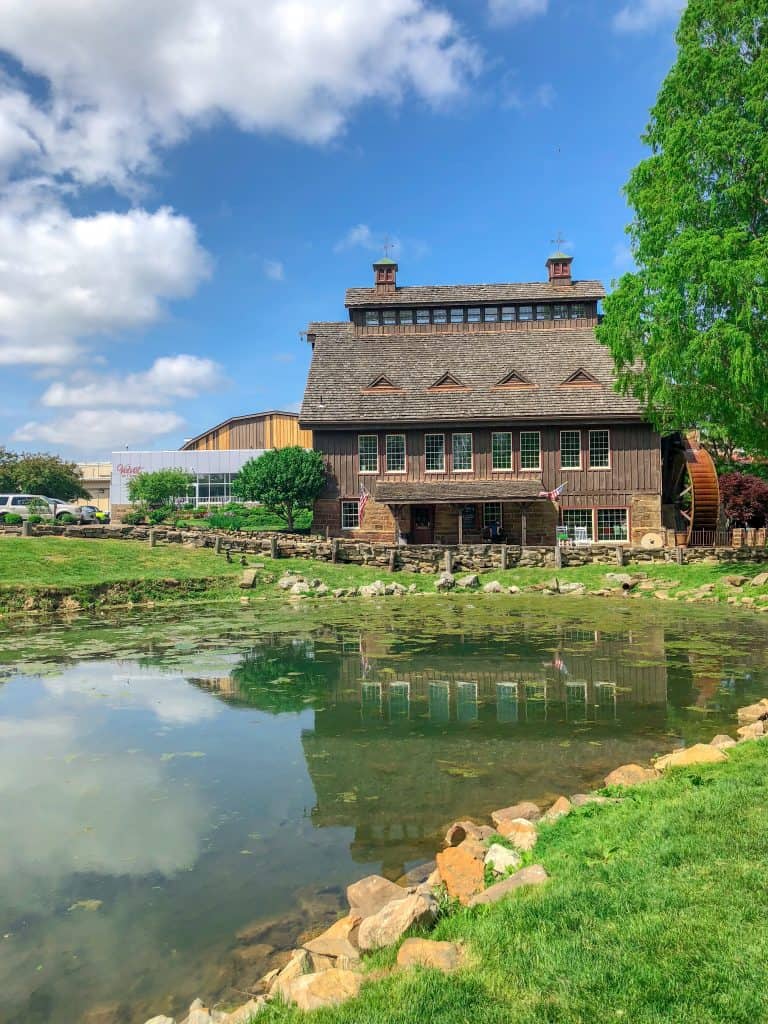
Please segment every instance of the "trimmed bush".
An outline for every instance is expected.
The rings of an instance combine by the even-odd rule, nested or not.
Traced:
[[[23,521],[23,517],[15,513],[9,513],[4,516],[3,522],[7,525],[20,525]]]
[[[43,522],[43,517],[39,515],[30,515],[27,520],[30,525],[37,525]]]
[[[77,523],[77,519],[71,513],[65,512],[60,514],[56,517],[58,522],[62,524],[71,525]]]

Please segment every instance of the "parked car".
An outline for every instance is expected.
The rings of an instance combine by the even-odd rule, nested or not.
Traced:
[[[91,516],[87,521],[93,521],[102,524],[110,524],[110,513],[100,510],[97,506],[91,505],[80,505],[78,510],[82,516]]]
[[[91,506],[82,507],[72,503],[40,495],[18,494],[0,494],[0,521],[4,520],[6,514],[15,514],[26,520],[32,515],[41,515],[45,518],[53,518],[58,519],[67,514],[73,516],[78,523],[88,523],[96,521],[94,514],[88,510]]]

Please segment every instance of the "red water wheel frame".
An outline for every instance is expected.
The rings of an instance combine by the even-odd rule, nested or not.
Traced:
[[[680,499],[689,494],[691,499],[690,512],[680,508],[680,513],[686,520],[688,525],[686,543],[690,544],[698,540],[701,543],[709,543],[706,534],[712,534],[712,544],[718,527],[720,504],[720,496],[717,472],[711,456],[707,450],[699,446],[686,437],[684,444],[685,467],[688,478],[688,486],[678,494]]]

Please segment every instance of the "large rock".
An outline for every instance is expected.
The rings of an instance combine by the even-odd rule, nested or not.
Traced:
[[[484,876],[483,861],[475,856],[475,851],[468,849],[463,845],[455,847],[449,847],[437,854],[436,860],[440,874],[449,896],[466,905],[471,897],[483,888]]]
[[[710,745],[719,749],[726,749],[736,745],[736,741],[730,736],[726,734],[718,734],[710,741]]]
[[[763,721],[757,721],[747,725],[741,726],[737,729],[737,734],[741,741],[760,739],[765,733],[765,727]]]
[[[455,577],[451,574],[443,573],[438,578],[435,583],[435,589],[438,591],[447,591],[452,589],[455,587],[456,583]]]
[[[398,966],[405,968],[417,966],[436,969],[448,974],[457,969],[460,964],[461,954],[460,947],[455,943],[444,941],[437,941],[420,938],[408,938],[401,946],[398,952],[397,961]]]
[[[453,823],[449,828],[446,834],[444,842],[446,846],[457,846],[464,842],[467,838],[472,838],[481,842],[490,837],[494,830],[487,826],[478,825],[471,821],[467,820],[461,820]]]
[[[634,763],[630,763],[619,767],[607,775],[604,780],[605,786],[634,786],[650,782],[659,778],[660,774],[657,770],[639,765]]]
[[[572,809],[571,801],[566,797],[560,796],[543,815],[541,820],[547,822],[553,822],[564,816],[568,815]]]
[[[526,851],[533,849],[537,840],[537,830],[535,825],[527,819],[518,818],[507,821],[502,821],[498,828],[499,833],[506,838],[519,850]]]
[[[738,709],[737,716],[739,725],[748,725],[753,723],[762,719],[764,715],[768,715],[768,699],[764,698],[757,703]]]
[[[761,572],[752,578],[751,582],[751,586],[758,587],[768,585],[768,572]]]
[[[404,894],[401,887],[381,876],[375,875],[370,875],[348,886],[346,893],[348,902],[350,906],[350,916],[362,919],[370,917],[377,913],[389,902],[402,899]]]
[[[269,993],[270,998],[278,997],[287,1002],[290,987],[295,980],[313,970],[312,958],[308,952],[302,949],[296,951],[289,962],[279,973],[270,986]]]
[[[510,877],[499,882],[473,897],[469,903],[470,907],[497,902],[520,888],[544,884],[549,879],[546,870],[540,865],[534,865],[522,869]]]
[[[252,569],[245,569],[238,586],[242,589],[249,589],[253,587],[255,583],[257,574],[256,570]]]
[[[253,1017],[262,1011],[266,1005],[266,1000],[262,997],[258,997],[250,1000],[227,1015],[224,1020],[223,1024],[249,1024]]]
[[[304,975],[292,982],[287,991],[284,1001],[295,1005],[304,1012],[338,1005],[358,995],[362,984],[362,976],[358,973],[341,969],[331,969],[323,972]]]
[[[358,944],[361,950],[367,951],[393,945],[409,928],[419,925],[428,925],[433,922],[437,911],[436,901],[428,895],[420,894],[413,894],[401,899],[390,902],[375,915],[365,918],[361,923],[358,934]]]
[[[302,947],[311,954],[315,971],[332,967],[339,967],[347,969],[355,969],[359,963],[359,952],[352,940],[352,936],[360,922],[360,917],[350,914],[333,925],[319,936],[304,943]]]
[[[371,584],[360,586],[359,591],[359,596],[366,598],[373,597],[385,596],[386,592],[386,585],[380,580],[374,580]]]
[[[514,870],[520,867],[521,857],[519,853],[497,843],[491,845],[486,853],[484,863],[491,866],[494,871],[499,874],[503,874],[510,870]]]
[[[398,879],[397,884],[403,887],[417,886],[426,883],[436,868],[436,864],[435,859],[421,864],[420,864],[408,870]]]
[[[311,592],[312,589],[309,583],[302,581],[297,581],[289,588],[289,593],[293,595],[305,595]]]
[[[691,765],[707,763],[715,763],[727,761],[728,757],[723,751],[708,744],[698,743],[690,747],[675,751],[657,759],[654,766],[660,770]]]
[[[286,574],[278,582],[278,587],[283,590],[290,590],[293,586],[299,582],[305,582],[304,578],[295,574]]]
[[[469,574],[460,578],[456,582],[456,586],[463,589],[475,589],[479,587],[479,575],[472,573],[474,574]]]
[[[158,1015],[145,1022],[145,1024],[176,1024],[175,1019],[162,1015]]]
[[[599,804],[618,803],[618,800],[609,798],[598,794],[580,794],[573,794],[570,799],[573,807],[579,807],[595,803]]]
[[[508,821],[521,818],[533,822],[539,819],[542,813],[539,807],[534,803],[530,801],[523,801],[514,805],[491,812],[491,818],[497,828],[501,825],[502,821]]]
[[[731,586],[739,588],[748,582],[748,577],[744,575],[735,574],[724,577],[723,582]]]
[[[504,593],[504,588],[500,582],[496,581],[490,581],[482,587],[484,593]]]

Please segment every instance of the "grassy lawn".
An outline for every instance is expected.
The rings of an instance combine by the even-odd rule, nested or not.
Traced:
[[[433,938],[466,942],[471,965],[449,978],[428,970],[396,975],[364,986],[360,999],[332,1011],[322,1011],[311,1018],[321,1024],[406,1024],[435,1021],[445,1024],[588,1024],[613,1020],[636,1024],[748,1024],[768,1020],[768,895],[764,883],[768,846],[768,741],[735,747],[728,764],[678,770],[656,783],[633,790],[620,805],[584,807],[542,832],[536,850],[527,859],[544,864],[552,878],[546,886],[520,893],[497,905],[455,912],[439,922]],[[299,1012],[272,1005],[257,1018],[265,1024],[306,1019]],[[394,951],[374,959],[377,969],[394,962]]]

